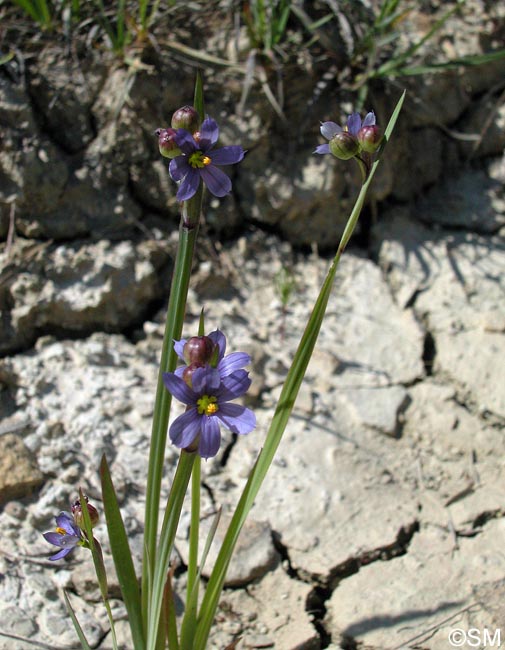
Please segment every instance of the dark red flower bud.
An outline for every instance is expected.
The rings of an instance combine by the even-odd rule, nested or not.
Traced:
[[[334,156],[342,160],[347,160],[355,156],[359,150],[359,145],[357,139],[352,134],[347,131],[341,131],[334,136],[329,142],[329,149]]]
[[[183,349],[183,355],[187,364],[195,364],[198,366],[203,366],[211,362],[215,347],[215,345],[209,337],[205,336],[195,336],[187,340]]]
[[[382,140],[382,136],[381,129],[376,125],[371,125],[369,126],[365,126],[360,129],[357,135],[358,141],[363,150],[368,153],[374,153],[380,145]]]
[[[171,122],[171,126],[175,129],[183,128],[193,134],[199,127],[199,117],[197,112],[192,106],[186,105],[174,112]]]
[[[155,130],[155,135],[159,136],[158,137],[159,145],[159,150],[162,156],[172,159],[179,155],[181,155],[181,151],[177,145],[174,138],[176,134],[175,130],[171,128],[165,129],[160,129]]]
[[[72,504],[71,509],[74,520],[76,524],[79,528],[84,529],[84,522],[82,510],[79,499]],[[88,499],[89,498],[85,497],[87,507],[91,522],[91,526],[94,527],[98,524],[99,519],[99,515],[98,511],[92,504],[88,503]]]
[[[191,388],[193,387],[192,382],[192,377],[196,369],[197,369],[203,366],[200,365],[195,363],[193,363],[189,365],[184,369],[182,376],[183,381]]]

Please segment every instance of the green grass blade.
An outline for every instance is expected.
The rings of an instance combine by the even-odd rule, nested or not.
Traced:
[[[168,650],[178,650],[180,649],[178,637],[174,595],[172,585],[173,570],[171,569],[168,575],[164,592],[164,600],[163,604],[164,614],[164,618],[166,626],[166,637],[168,645]]]
[[[111,637],[113,650],[118,650],[116,637],[115,626],[108,597],[108,584],[104,561],[101,546],[98,541],[94,538],[91,520],[87,505],[87,501],[82,489],[79,489],[79,498],[82,516],[83,526],[91,552],[101,594],[109,621],[111,628]]]
[[[454,70],[463,67],[479,66],[505,58],[505,49],[479,55],[470,55],[452,60],[444,63],[436,63],[400,68],[391,72],[389,76],[410,76],[442,73],[448,70]]]
[[[165,584],[169,568],[171,554],[182,507],[190,478],[195,457],[195,453],[188,453],[182,449],[172,485],[166,509],[158,546],[148,610],[147,629],[147,650],[156,650],[161,611]]]
[[[236,508],[209,580],[200,610],[194,642],[193,650],[205,650],[209,633],[215,614],[232,554],[240,532],[273,459],[281,440],[315,346],[333,284],[336,271],[342,253],[355,227],[368,189],[381,159],[377,159],[373,164],[369,175],[361,190],[344,232],[336,255],[331,265],[313,309],[287,376],[266,438],[265,445],[260,453]],[[405,97],[403,93],[386,128],[381,154],[390,138]]]
[[[191,518],[189,540],[189,553],[187,577],[187,591],[186,606],[184,616],[181,627],[180,640],[180,644],[181,650],[192,650],[193,638],[196,625],[197,609],[197,598],[190,599],[190,595],[194,592],[198,593],[198,557],[200,513],[200,503],[201,459],[198,455],[195,459],[192,473],[191,500]]]
[[[140,591],[126,532],[119,507],[115,490],[111,478],[107,461],[104,454],[100,466],[100,473],[104,508],[111,550],[122,595],[128,614],[128,619],[132,635],[134,650],[144,650],[145,644],[142,621]]]
[[[203,88],[203,81],[202,76],[198,70],[195,83],[194,98],[193,105],[198,114],[200,123],[200,125],[205,118],[205,110]]]
[[[36,22],[42,26],[49,27],[51,21],[51,17],[48,4],[47,4],[46,0],[14,0],[14,3],[22,9]]]
[[[71,619],[75,629],[83,650],[91,650],[91,647],[88,642],[86,638],[74,611],[72,607],[69,599],[67,594],[65,590],[63,590],[63,594],[66,606]]]
[[[202,197],[202,184],[199,189],[194,197],[183,204],[183,214],[181,220],[179,243],[170,293],[155,400],[146,493],[146,506],[144,540],[144,551],[142,585],[142,601],[143,621],[147,620],[148,603],[151,592],[151,581],[148,577],[154,578],[154,567],[156,560],[156,545],[161,484],[163,474],[168,424],[172,397],[163,384],[163,372],[174,371],[177,363],[177,356],[173,348],[173,341],[181,338],[187,296],[191,272],[194,249],[198,231],[198,221],[200,217]],[[190,229],[183,226],[186,221],[193,221],[194,225]]]
[[[412,58],[417,51],[445,24],[449,17],[459,9],[467,0],[457,0],[456,4],[444,14],[420,40],[414,44],[403,53],[393,58],[379,67],[379,68],[373,76],[379,77],[388,75],[395,69],[400,67],[407,61]]]

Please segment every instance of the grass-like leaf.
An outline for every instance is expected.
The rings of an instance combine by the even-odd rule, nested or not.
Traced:
[[[198,114],[200,123],[205,119],[205,110],[203,88],[203,80],[200,71],[197,71],[194,93],[194,100],[193,105]]]
[[[49,6],[46,0],[14,0],[14,3],[24,10],[30,17],[40,25],[47,28],[51,25],[51,15]]]
[[[111,478],[107,461],[105,455],[101,459],[100,471],[104,509],[112,554],[122,595],[128,614],[128,618],[135,650],[144,650],[145,644],[142,621],[140,591],[125,528],[119,507],[115,490]]]
[[[91,650],[91,647],[88,642],[73,609],[67,594],[65,590],[63,590],[64,601],[73,624],[82,647],[82,650]]]
[[[172,485],[166,509],[158,546],[149,602],[147,622],[147,650],[156,650],[161,611],[163,601],[164,589],[169,569],[170,557],[181,512],[195,458],[195,453],[188,453],[182,449]]]

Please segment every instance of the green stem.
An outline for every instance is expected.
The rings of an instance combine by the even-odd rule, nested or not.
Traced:
[[[200,507],[201,458],[197,456],[193,469],[192,478],[191,501],[191,518],[189,542],[189,558],[188,563],[187,586],[186,610],[181,628],[181,650],[191,650],[196,626],[198,592],[194,593],[194,589],[198,588],[197,584],[198,578],[198,557],[199,535]]]
[[[150,579],[154,574],[156,559],[156,546],[161,485],[164,465],[168,423],[172,396],[165,388],[163,382],[163,373],[173,371],[176,365],[177,356],[173,348],[173,341],[181,338],[186,303],[195,245],[197,237],[203,191],[201,186],[193,198],[183,203],[179,236],[179,246],[176,258],[168,307],[153,416],[153,421],[147,480],[142,581],[142,610],[144,625],[147,626],[148,606],[151,592]]]
[[[147,632],[147,649],[152,650],[156,649],[164,589],[168,573],[171,553],[183,504],[186,494],[195,459],[196,453],[182,450],[168,500],[161,532],[160,539],[152,583],[151,596],[148,603]]]

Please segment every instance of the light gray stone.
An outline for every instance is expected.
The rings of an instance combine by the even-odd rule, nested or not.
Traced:
[[[379,255],[380,263],[388,269],[388,275],[393,289],[403,304],[412,304],[433,338],[436,353],[432,371],[449,377],[462,393],[468,395],[478,412],[494,414],[502,419],[505,415],[505,398],[502,388],[502,368],[496,360],[505,356],[505,338],[502,331],[503,284],[505,257],[501,238],[497,236],[488,238],[464,233],[435,233],[406,221],[405,216],[397,216],[387,223],[380,224],[376,232],[381,241]]]
[[[238,587],[246,585],[263,576],[279,562],[279,556],[273,545],[272,532],[268,523],[249,518],[244,525],[236,545],[234,554],[226,576],[225,587]],[[201,575],[208,578],[214,566],[226,532],[230,523],[230,517],[224,514],[220,517],[216,533]],[[216,515],[203,520],[201,526],[201,538],[206,540]],[[179,540],[176,545],[184,562],[188,563],[189,544],[184,540]]]
[[[460,538],[456,549],[452,534],[437,527],[425,527],[413,538],[408,554],[385,563],[377,563],[361,568],[359,572],[340,583],[328,603],[327,625],[333,639],[348,637],[358,643],[375,647],[393,648],[426,643],[432,650],[447,649],[448,636],[453,628],[467,629],[474,627],[482,629],[492,627],[493,622],[489,615],[489,609],[502,607],[498,592],[494,596],[488,591],[489,600],[483,610],[473,590],[480,584],[484,594],[485,585],[502,579],[505,563],[502,550],[505,532],[505,520],[490,521],[482,533],[472,538]]]

